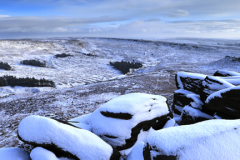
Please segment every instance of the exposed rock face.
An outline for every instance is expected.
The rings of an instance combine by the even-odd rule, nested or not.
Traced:
[[[179,159],[188,160],[198,160],[209,159],[213,160],[236,159],[240,156],[239,149],[240,151],[240,120],[210,120],[191,125],[187,125],[165,129],[150,133],[145,140],[145,144],[143,150],[143,154],[144,160],[175,160]]]
[[[233,87],[235,86],[231,84],[230,83],[223,79],[217,78],[219,77],[207,76],[202,83],[202,89],[200,95],[201,98],[204,102],[208,96],[213,93],[226,88]]]
[[[240,86],[235,86],[237,87],[233,87],[221,90],[212,94],[207,98],[206,103],[205,105],[206,109],[215,111],[227,115],[232,118],[240,118],[240,105],[239,107],[240,101]]]
[[[94,160],[98,159],[109,160],[115,160],[120,158],[119,152],[115,151],[110,145],[105,142],[100,138],[94,134],[88,131],[83,129],[79,129],[75,127],[61,123],[55,120],[43,117],[37,116],[29,116],[21,121],[19,125],[18,132],[19,138],[26,143],[32,144],[34,145],[43,147],[51,151],[57,156],[63,156],[67,157],[68,156],[81,160]]]
[[[240,73],[232,71],[220,70],[219,70],[215,72],[213,76],[219,76],[223,77],[234,76],[240,76]]]
[[[176,83],[176,85],[178,89],[182,89],[190,91],[196,94],[199,94],[201,90],[202,82],[206,77],[206,75],[202,74],[186,72],[178,72],[175,77]]]
[[[186,105],[183,109],[181,116],[180,125],[194,124],[195,123],[211,119],[214,117],[212,116],[207,114],[198,109],[193,108],[190,106]]]
[[[192,92],[185,90],[181,89],[174,91],[174,99],[172,108],[174,112],[174,113],[179,114],[181,114],[183,109],[186,105],[188,105],[192,107],[197,109],[202,110],[202,107],[204,103],[200,100],[200,96]]]
[[[106,103],[100,107],[91,114],[75,118],[69,121],[74,125],[81,127],[82,126],[90,126],[85,128],[87,128],[100,137],[105,141],[120,150],[122,154],[127,154],[124,150],[131,148],[137,141],[140,137],[144,139],[149,132],[163,128],[165,124],[172,116],[166,103],[166,98],[161,96],[155,95],[146,94],[138,93],[133,93],[131,94],[123,95],[112,100]]]

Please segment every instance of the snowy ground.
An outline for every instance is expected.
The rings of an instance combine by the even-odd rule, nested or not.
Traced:
[[[226,56],[234,56],[239,57],[239,53],[240,45],[239,41],[231,40],[188,39],[176,39],[156,41],[131,40],[115,39],[88,38],[64,38],[60,39],[45,39],[23,40],[0,40],[0,51],[1,61],[7,62],[13,67],[13,71],[0,70],[0,76],[9,75],[20,77],[28,77],[43,78],[52,80],[57,84],[56,88],[38,88],[41,92],[33,93],[33,88],[25,87],[0,87],[0,147],[10,147],[23,146],[17,138],[17,127],[20,121],[28,115],[38,115],[68,119],[94,111],[100,105],[113,98],[123,94],[137,92],[159,94],[167,97],[171,106],[173,90],[176,90],[174,78],[175,73],[179,71],[187,71],[208,74],[212,74],[218,69],[227,69],[240,72],[240,68],[237,62],[231,63],[227,63],[222,59]],[[144,67],[124,76],[120,72],[113,69],[109,64],[110,61],[119,61],[121,60],[132,60],[142,62]],[[47,68],[34,67],[21,65],[19,62],[26,59],[38,59],[47,61]],[[74,57],[60,58],[54,58],[54,54],[60,54],[63,53],[70,54]],[[88,52],[89,53],[97,56],[87,56]]]

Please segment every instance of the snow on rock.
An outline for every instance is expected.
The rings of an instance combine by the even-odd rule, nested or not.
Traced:
[[[169,119],[163,127],[164,128],[174,127],[176,125],[176,121],[174,119],[170,119],[170,121]]]
[[[20,148],[15,148],[11,147],[13,148],[0,148],[0,159],[3,160],[31,160],[31,159],[28,153],[22,149]]]
[[[186,72],[178,72],[175,76],[176,85],[178,89],[182,89],[190,91],[194,93],[198,94],[200,93],[202,81],[206,78],[206,75],[202,74]]]
[[[169,159],[170,160],[226,160],[238,160],[240,156],[240,144],[240,120],[210,120],[195,124],[169,128],[150,133],[146,138],[143,152],[145,160]]]
[[[130,93],[132,94],[123,95],[111,100],[100,107],[91,114],[86,116],[82,116],[69,120],[69,122],[78,127],[78,123],[73,123],[77,121],[80,124],[85,124],[90,127],[92,132],[99,136],[105,141],[120,150],[122,154],[128,154],[122,151],[130,148],[140,139],[144,139],[151,130],[156,130],[161,129],[170,118],[172,116],[166,103],[166,98],[158,95],[154,95],[139,93]]]
[[[35,148],[31,151],[30,156],[32,160],[59,160],[54,153],[45,149],[41,147],[37,147]]]
[[[219,70],[215,72],[213,76],[219,76],[223,77],[234,76],[240,76],[240,73],[232,71],[223,70]]]
[[[129,155],[127,156],[126,160],[144,160],[143,154],[144,142],[139,142],[141,143],[137,143],[133,148]]]
[[[190,105],[192,107],[197,109],[202,110],[202,106],[205,104],[200,100],[200,96],[199,95],[189,91],[183,89],[179,89],[179,90],[174,91],[174,97],[172,109],[173,109],[174,113],[179,114],[181,114],[183,109],[186,105]]]
[[[119,153],[116,151],[108,144],[94,134],[86,130],[77,128],[66,124],[61,123],[55,120],[49,118],[38,116],[28,116],[20,122],[18,129],[18,134],[20,139],[26,143],[32,144],[37,146],[41,146],[49,150],[54,152],[58,156],[70,156],[77,159],[86,160],[93,160],[100,159],[105,160],[114,159],[114,160],[120,157]]]
[[[239,108],[240,100],[240,86],[235,86],[237,87],[232,87],[220,90],[220,91],[214,93],[209,96],[208,97],[205,103],[205,108],[209,110],[211,110],[225,114],[232,118],[240,118],[240,106]]]
[[[200,110],[193,108],[190,106],[186,105],[183,109],[183,113],[182,111],[180,122],[180,125],[192,124],[206,120],[212,119],[214,117],[205,113]]]
[[[233,87],[235,86],[231,84],[225,80],[218,77],[211,76],[207,76],[202,83],[202,88],[203,86],[201,93],[200,92],[201,99],[205,101],[208,96],[213,93],[220,90],[231,87]]]
[[[31,151],[30,156],[32,160],[73,160],[73,159],[62,157],[58,158],[54,153],[41,147],[37,147],[35,148]]]
[[[240,85],[240,76],[230,76],[228,77],[219,77],[222,79],[232,84],[233,85]]]

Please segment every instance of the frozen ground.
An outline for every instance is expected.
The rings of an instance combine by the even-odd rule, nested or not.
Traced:
[[[159,94],[167,97],[171,106],[173,90],[176,90],[174,78],[175,73],[179,71],[187,71],[208,74],[212,74],[218,69],[227,69],[240,72],[240,62],[225,62],[224,56],[234,56],[239,57],[240,46],[240,42],[235,40],[186,39],[177,39],[153,41],[114,39],[91,38],[61,38],[57,39],[12,40],[0,40],[0,51],[1,61],[7,62],[13,67],[13,71],[0,70],[0,76],[9,75],[20,77],[28,77],[43,78],[52,80],[57,84],[56,88],[38,88],[41,92],[34,93],[33,88],[25,87],[0,87],[0,147],[14,147],[18,146],[25,147],[16,137],[18,123],[28,115],[39,115],[58,118],[68,119],[94,111],[99,106],[109,100],[122,94],[137,92]],[[121,60],[132,60],[142,62],[144,67],[124,76],[120,72],[113,69],[109,64],[110,61],[119,61]],[[20,61],[27,59],[38,59],[47,61],[47,68],[35,67],[20,65]],[[71,54],[73,57],[61,58],[54,58],[54,54],[60,54],[62,53]],[[97,56],[87,56],[88,53]]]

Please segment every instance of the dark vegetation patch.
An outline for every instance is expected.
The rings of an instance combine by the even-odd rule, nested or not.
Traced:
[[[61,54],[57,54],[56,53],[55,58],[63,58],[72,56],[74,56],[69,54],[63,53]]]
[[[41,67],[46,67],[46,62],[45,61],[41,61],[32,59],[33,60],[24,60],[20,62],[21,64],[34,66]]]
[[[17,78],[13,76],[3,76],[5,77],[0,77],[0,86],[10,86],[14,87],[15,86],[32,87],[55,87],[55,83],[53,81],[44,79],[44,78],[39,80],[34,78],[28,78],[30,77],[24,78]]]
[[[96,57],[98,56],[90,53],[82,53],[83,55],[88,56]]]
[[[9,64],[4,62],[0,62],[0,69],[9,70],[11,70],[11,66]]]
[[[142,67],[142,63],[138,62],[133,62],[135,61],[131,62],[128,62],[123,61],[119,62],[110,62],[110,65],[114,67],[114,68],[119,70],[124,74],[128,73],[130,68],[132,68],[137,69]]]

